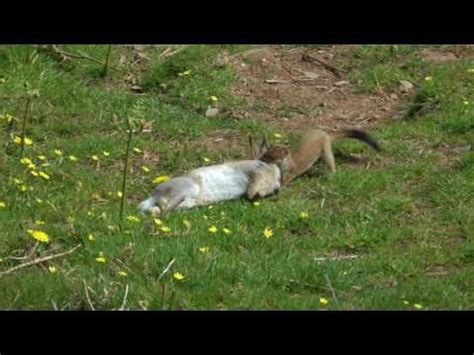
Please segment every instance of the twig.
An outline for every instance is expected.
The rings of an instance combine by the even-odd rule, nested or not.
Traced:
[[[23,158],[25,145],[26,129],[26,125],[31,104],[31,97],[28,95],[26,99],[25,110],[24,116],[23,118],[22,131],[21,136],[22,134],[21,141],[21,155]]]
[[[89,296],[88,289],[88,287],[85,280],[83,280],[84,285],[85,289],[86,297],[89,305],[92,311],[95,311],[95,309],[93,305]]]
[[[339,77],[341,76],[341,73],[346,73],[348,72],[344,70],[336,67],[316,57],[310,55],[306,53],[303,53],[302,58],[303,61],[314,61],[319,63]]]
[[[336,296],[333,288],[329,279],[328,275],[326,274],[325,273],[325,277],[328,284],[328,286],[334,299],[336,303],[338,308],[340,309],[340,305]]]
[[[159,58],[162,59],[172,56],[176,54],[185,48],[186,46],[185,47],[184,45],[173,51],[171,48],[171,47],[166,48],[161,54],[160,52]]]
[[[0,272],[0,276],[6,275],[11,273],[19,269],[44,262],[50,260],[70,254],[75,251],[75,250],[81,246],[81,244],[80,244],[66,252],[51,255],[37,259],[33,260],[33,261],[21,264],[2,272]]]
[[[123,214],[125,197],[125,193],[127,177],[128,165],[129,155],[131,143],[133,136],[133,132],[132,125],[129,118],[128,120],[127,118],[128,136],[125,155],[124,162],[124,168],[123,172],[121,192],[122,192],[120,204],[120,215],[119,213],[120,222],[119,226],[121,231],[123,227]]]
[[[110,58],[112,49],[112,45],[108,45],[106,56],[106,59],[104,63],[103,71],[103,75],[104,77],[107,76],[110,62]]]
[[[358,258],[360,258],[360,255],[340,255],[342,256],[326,257],[315,257],[314,260],[317,261],[324,261],[328,260],[332,261],[343,260],[350,260]]]
[[[124,296],[122,304],[120,308],[118,309],[120,310],[124,310],[124,309],[127,299],[129,289],[129,285],[127,283]]]
[[[169,270],[176,260],[177,259],[173,258],[166,267],[163,271],[158,278],[158,280],[159,282],[162,278]]]
[[[64,58],[68,58],[67,57],[75,59],[86,59],[90,61],[94,62],[98,64],[104,65],[106,64],[102,61],[96,58],[90,56],[80,51],[79,54],[72,53],[61,50],[56,46],[51,46],[48,48],[46,48],[46,50],[50,49],[49,50],[58,55],[59,55]],[[109,66],[109,68],[116,71],[124,74],[128,74],[128,72],[124,71],[113,66]]]

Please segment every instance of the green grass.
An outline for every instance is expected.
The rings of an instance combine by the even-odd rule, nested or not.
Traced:
[[[318,172],[299,178],[288,188],[257,206],[242,200],[174,213],[161,220],[172,232],[166,233],[149,218],[140,217],[140,223],[126,221],[123,233],[119,231],[119,197],[126,140],[126,121],[138,99],[144,104],[143,123],[150,125],[153,131],[134,134],[132,145],[143,153],[132,152],[126,197],[125,216],[136,215],[136,204],[152,192],[154,176],[175,175],[204,164],[204,156],[215,162],[249,157],[200,144],[208,135],[225,130],[240,134],[242,148],[247,145],[246,133],[258,135],[278,131],[276,127],[258,122],[233,120],[227,113],[245,103],[229,93],[236,75],[230,67],[216,68],[211,64],[216,54],[224,49],[232,53],[244,48],[232,46],[189,46],[165,61],[158,57],[163,48],[147,48],[150,60],[142,72],[136,71],[146,95],[136,97],[123,82],[123,74],[112,69],[105,79],[97,75],[102,65],[86,60],[76,60],[61,66],[50,55],[22,46],[2,46],[0,56],[0,98],[0,114],[8,113],[19,119],[10,127],[4,119],[0,124],[0,169],[2,176],[0,199],[7,206],[0,209],[0,267],[3,271],[20,263],[6,256],[24,256],[35,242],[27,233],[27,229],[43,230],[50,236],[50,243],[39,246],[39,256],[68,250],[78,244],[83,245],[72,254],[0,277],[0,309],[69,309],[89,309],[84,282],[90,287],[89,295],[96,309],[120,308],[127,284],[129,288],[126,309],[412,309],[419,303],[425,309],[472,309],[474,305],[474,183],[473,152],[454,153],[452,149],[474,144],[473,93],[474,75],[466,72],[474,63],[463,61],[442,65],[420,64],[416,48],[401,45],[396,52],[387,47],[362,46],[354,53],[351,77],[361,81],[361,90],[376,90],[375,76],[383,89],[393,89],[400,79],[412,80],[418,87],[418,102],[431,104],[429,110],[417,110],[409,119],[385,125],[372,133],[379,139],[384,151],[377,155],[359,143],[343,141],[334,145],[340,154],[337,173],[330,175],[322,163],[317,165]],[[49,181],[32,176],[20,160],[20,150],[9,135],[20,135],[25,100],[14,98],[25,94],[24,81],[41,93],[34,101],[26,133],[35,142],[25,150],[38,169],[52,176]],[[67,50],[105,60],[106,46],[65,46]],[[222,117],[210,119],[203,116],[212,95],[217,97]],[[314,258],[335,252],[358,255],[357,260],[315,261]],[[373,163],[370,169],[342,158],[351,152],[363,155]],[[114,47],[110,65],[118,67],[119,55],[131,56],[125,49]],[[15,177],[33,189],[22,192],[14,181]],[[160,281],[159,276],[173,258],[176,262]],[[263,230],[268,227],[274,231],[270,239],[263,238]],[[186,276],[181,282],[172,278],[176,271]],[[101,251],[106,258],[106,264],[95,261]],[[219,228],[215,235],[207,230],[212,224]],[[55,156],[54,149],[61,149],[63,157]],[[69,161],[69,154],[78,157],[78,162]],[[300,212],[308,212],[309,218],[301,219]],[[47,156],[45,163],[38,159],[38,154]],[[56,267],[56,273],[48,272],[48,266]],[[327,305],[320,304],[321,297],[329,300]],[[206,254],[198,250],[203,247],[210,247]],[[93,154],[99,157],[98,163],[90,159]],[[142,165],[152,170],[145,174]],[[125,64],[124,70],[136,70]],[[190,75],[178,75],[191,69]],[[290,131],[285,136],[294,140]],[[124,270],[128,276],[117,275]]]

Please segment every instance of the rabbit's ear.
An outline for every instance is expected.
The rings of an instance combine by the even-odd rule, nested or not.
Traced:
[[[266,142],[266,138],[265,136],[262,140],[262,142],[259,149],[260,153],[260,157],[261,156],[266,153],[269,147],[267,141]]]
[[[258,146],[254,145],[253,139],[251,134],[249,134],[249,140],[250,150],[251,148],[252,159],[257,160],[261,157],[262,153],[263,154]]]

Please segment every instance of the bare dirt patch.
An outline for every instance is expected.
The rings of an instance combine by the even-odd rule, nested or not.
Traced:
[[[372,127],[392,117],[400,98],[395,95],[390,95],[381,91],[375,94],[358,93],[343,71],[331,70],[331,67],[340,68],[357,46],[344,46],[329,46],[322,49],[297,47],[289,50],[281,46],[270,46],[260,47],[238,54],[231,59],[239,75],[239,82],[233,89],[234,94],[245,97],[248,104],[246,109],[233,114],[241,119],[250,118],[274,123],[282,130],[301,130],[317,127],[331,131],[343,127]],[[304,53],[322,60],[327,66],[316,61],[305,60]]]

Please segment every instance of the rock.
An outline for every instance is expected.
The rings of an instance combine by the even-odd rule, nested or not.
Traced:
[[[348,85],[351,83],[348,81],[337,81],[339,82],[335,82],[334,85],[334,86],[339,87],[346,86],[344,85]]]
[[[134,85],[129,88],[134,92],[139,93],[143,93],[143,88],[141,86],[137,85]]]
[[[304,74],[307,78],[312,79],[316,79],[320,76],[318,74],[310,71],[304,71]]]
[[[218,108],[214,108],[210,107],[206,110],[205,116],[208,117],[208,118],[217,116],[219,113],[219,112]]]
[[[399,90],[403,93],[407,93],[412,90],[414,89],[414,85],[410,82],[405,80],[401,80]]]
[[[223,52],[218,54],[214,64],[215,66],[216,67],[221,68],[226,66],[229,62],[229,56],[227,52]]]
[[[393,94],[390,94],[390,98],[394,100],[398,100],[398,95],[395,94],[395,93],[391,93]]]

